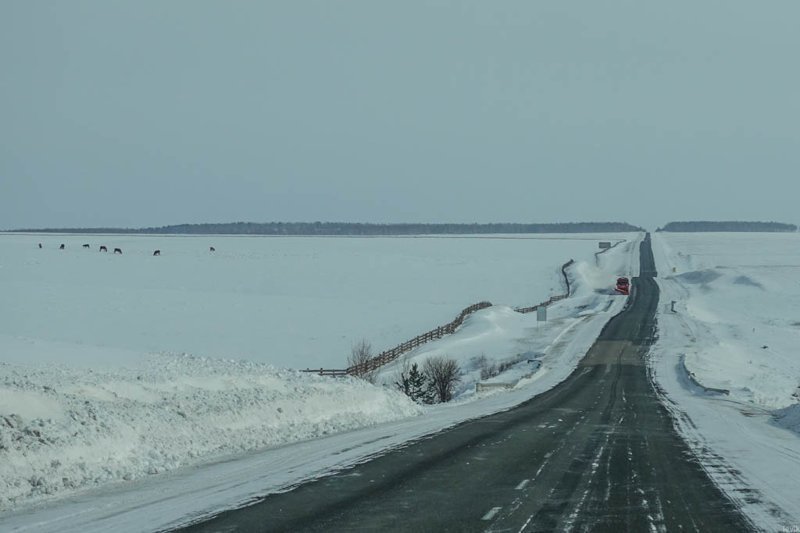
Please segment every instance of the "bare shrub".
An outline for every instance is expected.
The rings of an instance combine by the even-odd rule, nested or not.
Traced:
[[[456,384],[460,381],[460,369],[458,363],[453,359],[449,359],[442,356],[435,356],[426,360],[423,367],[423,373],[427,380],[429,388],[436,400],[441,403],[451,401]]]
[[[501,362],[497,367],[497,374],[504,372],[509,369],[516,365],[520,361],[517,359],[512,359]]]
[[[496,364],[492,363],[493,364],[488,364],[482,367],[480,375],[482,380],[489,379],[499,374]]]
[[[490,363],[485,354],[483,352],[476,360],[477,366],[480,370],[480,379],[483,380],[489,379],[497,374],[496,368],[496,364],[493,362]]]
[[[489,379],[497,375],[499,371],[496,363],[492,362],[490,363],[484,352],[481,355],[473,359],[475,366],[480,369],[480,379],[483,380]]]
[[[375,383],[376,374],[375,369],[370,368],[369,363],[373,356],[371,343],[365,339],[362,339],[354,344],[351,350],[351,353],[348,358],[348,367],[354,368],[354,374],[372,383]]]

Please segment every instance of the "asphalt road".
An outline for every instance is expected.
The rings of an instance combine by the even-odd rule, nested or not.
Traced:
[[[247,508],[230,511],[188,529],[192,531],[584,531],[745,531],[754,529],[725,495],[712,483],[674,429],[668,412],[659,402],[646,371],[645,356],[656,332],[655,315],[659,294],[649,236],[641,246],[641,269],[624,312],[611,319],[576,371],[559,386],[509,411],[471,421],[337,474],[267,498]]]

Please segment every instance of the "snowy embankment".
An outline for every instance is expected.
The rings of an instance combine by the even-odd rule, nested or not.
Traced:
[[[800,478],[800,359],[796,350],[800,340],[800,286],[796,280],[800,269],[799,234],[660,234],[654,235],[654,251],[658,270],[662,304],[658,315],[659,339],[652,352],[652,373],[666,395],[667,405],[674,410],[677,424],[713,479],[760,526],[772,531],[800,523],[800,498],[796,480]]]
[[[111,369],[92,371],[47,367],[27,367],[0,363],[0,510],[46,497],[111,482],[129,481],[224,455],[231,455],[331,434],[421,414],[422,408],[395,390],[375,387],[357,378],[335,379],[276,369],[260,363],[214,360],[183,355],[153,355],[138,369]]]
[[[406,357],[418,361],[432,354],[443,353],[458,359],[464,372],[455,403],[420,407],[393,389],[391,368],[383,372],[387,386],[377,387],[356,379],[335,379],[277,369],[266,364],[177,354],[149,354],[125,348],[0,334],[0,341],[13,363],[0,362],[0,484],[0,528],[44,530],[104,530],[113,515],[113,529],[157,529],[243,503],[249,499],[318,476],[470,418],[509,408],[553,386],[568,376],[609,317],[620,309],[625,299],[606,294],[615,275],[634,274],[639,240],[635,237],[594,263],[592,243],[583,243],[591,259],[579,261],[571,271],[575,285],[574,296],[551,307],[547,324],[537,324],[535,313],[522,315],[500,305],[473,314],[455,334],[428,344]],[[497,363],[515,361],[503,379],[509,379],[516,388],[503,394],[475,395],[478,368],[470,363],[478,356]],[[63,312],[51,295],[45,314]],[[533,353],[538,362],[536,368],[524,367]],[[260,462],[258,476],[252,473],[249,461]],[[30,507],[62,498],[61,504]],[[551,262],[556,277],[561,257]],[[243,469],[253,476],[245,483]],[[168,504],[163,502],[163,494],[171,495]],[[546,300],[546,290],[537,299]]]

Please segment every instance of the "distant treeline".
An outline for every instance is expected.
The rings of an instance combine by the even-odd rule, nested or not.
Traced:
[[[342,235],[421,235],[444,234],[486,234],[509,233],[602,233],[643,231],[642,228],[625,223],[615,222],[592,222],[536,224],[502,223],[476,224],[382,224],[327,222],[270,222],[266,223],[237,222],[227,223],[184,224],[158,227],[130,229],[116,228],[65,228],[25,229],[13,230],[21,232],[73,233],[182,234],[282,235]]]
[[[797,225],[774,222],[721,221],[687,221],[685,222],[671,222],[656,231],[675,232],[793,232],[797,231]]]

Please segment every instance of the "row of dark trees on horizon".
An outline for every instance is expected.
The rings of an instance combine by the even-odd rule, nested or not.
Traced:
[[[419,235],[497,234],[602,233],[632,232],[645,231],[640,227],[622,222],[533,223],[529,224],[517,223],[455,224],[433,223],[409,223],[387,224],[336,222],[235,222],[224,223],[185,224],[143,228],[57,228],[17,229],[12,231],[38,233],[128,234],[183,235],[211,235],[216,234],[233,235],[314,236],[374,236]],[[668,223],[655,231],[676,232],[793,232],[798,230],[798,225],[774,222],[740,221],[684,221]]]
[[[784,223],[772,222],[732,221],[687,221],[683,222],[671,222],[655,231],[676,232],[796,232],[798,228],[797,225]]]
[[[568,233],[602,233],[642,231],[642,228],[621,222],[590,222],[535,224],[508,223],[466,224],[426,223],[407,223],[385,224],[335,222],[269,222],[265,223],[243,222],[219,223],[186,224],[144,228],[65,228],[19,229],[13,231],[26,232],[70,233],[179,234],[271,235],[300,235],[340,236],[466,234],[479,234]]]

